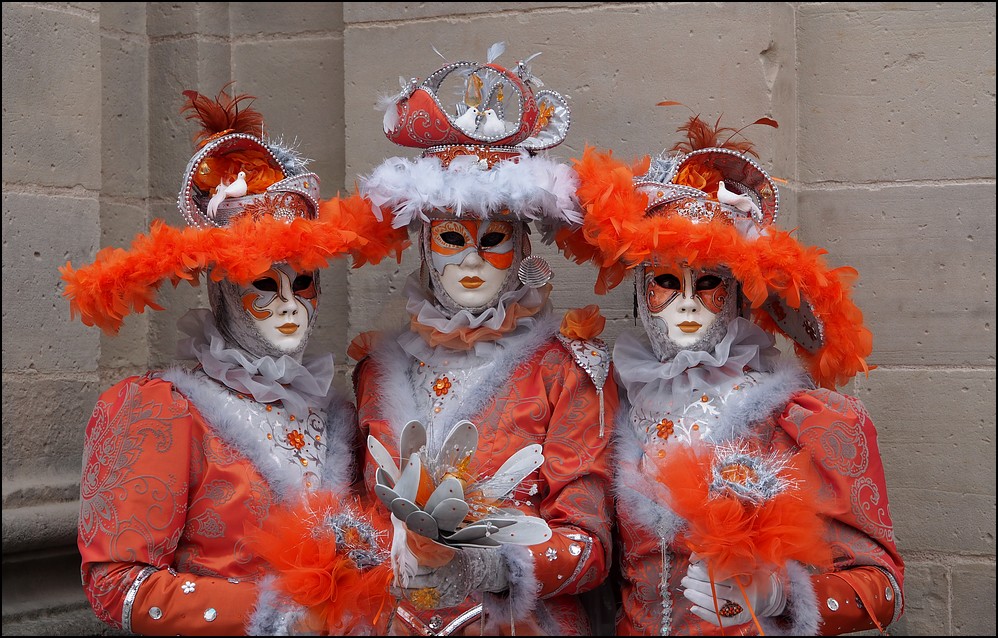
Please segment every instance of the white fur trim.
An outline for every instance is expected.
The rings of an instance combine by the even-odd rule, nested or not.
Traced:
[[[465,419],[474,422],[476,417],[500,387],[507,383],[517,367],[532,358],[540,348],[552,342],[556,326],[553,320],[540,324],[525,335],[502,339],[501,347],[496,349],[493,372],[475,387],[468,390],[464,400],[458,404],[449,406],[434,418],[444,423],[456,423]],[[378,387],[382,388],[380,405],[380,416],[388,421],[395,436],[399,436],[405,424],[415,418],[420,418],[421,413],[415,397],[413,383],[410,376],[410,367],[414,359],[402,349],[394,335],[387,335],[375,348],[370,357],[377,367]]]
[[[797,561],[789,561],[786,566],[789,583],[787,590],[787,606],[782,616],[760,618],[760,622],[766,635],[796,636],[817,635],[823,620],[817,605],[819,604],[809,571]]]
[[[242,410],[234,410],[230,404],[231,396],[227,388],[203,373],[197,374],[183,368],[174,366],[163,372],[160,377],[169,382],[196,407],[208,426],[218,436],[248,459],[264,478],[279,499],[286,501],[296,499],[303,489],[301,474],[295,467],[280,461],[270,453],[267,442],[248,435],[252,433],[242,418],[246,413]],[[327,450],[325,464],[345,466],[354,459],[349,449],[336,444]],[[337,454],[343,454],[346,448],[347,458],[337,458]],[[327,412],[327,423],[333,417]],[[334,477],[339,473],[331,469]],[[341,423],[336,427],[343,428]],[[246,409],[252,411],[247,404]],[[267,418],[261,414],[261,419]]]
[[[636,431],[631,419],[630,409],[621,383],[621,408],[618,412],[613,438],[613,456],[617,470],[614,481],[614,490],[621,510],[647,530],[670,542],[677,531],[686,523],[667,506],[668,488],[641,470],[641,461],[645,454],[643,437]],[[795,393],[809,386],[805,373],[794,361],[780,366],[773,373],[765,375],[757,385],[745,387],[737,402],[730,402],[718,422],[712,429],[712,440],[715,445],[722,444],[752,435],[756,425],[784,407]]]
[[[502,625],[510,621],[521,622],[528,618],[535,609],[538,601],[541,586],[536,577],[533,554],[527,547],[505,544],[498,549],[507,568],[509,583],[508,591],[505,595],[485,594],[483,602],[487,620],[487,630],[494,633]]]
[[[357,470],[356,446],[359,433],[356,422],[356,410],[352,403],[333,391],[326,411],[326,425],[325,440],[327,447],[325,461],[322,468],[321,477],[323,488],[343,495],[359,477]]]
[[[493,218],[505,209],[521,221],[543,220],[555,224],[581,224],[582,217],[575,193],[579,184],[578,176],[571,167],[542,156],[532,156],[523,151],[517,160],[505,160],[497,163],[490,169],[483,168],[475,156],[461,156],[454,159],[446,168],[438,157],[423,157],[411,160],[399,157],[389,158],[360,181],[360,192],[371,200],[376,216],[381,219],[381,208],[388,208],[394,216],[393,227],[400,228],[420,220],[429,221],[428,212],[451,208],[458,217]]]
[[[772,373],[765,374],[756,386],[748,386],[736,397],[729,399],[718,422],[712,426],[711,438],[715,446],[753,435],[756,425],[784,408],[795,393],[812,387],[805,373],[795,358],[780,362]]]
[[[304,608],[290,600],[278,592],[275,586],[276,582],[276,576],[270,575],[260,581],[258,588],[259,594],[256,604],[247,623],[247,635],[266,636],[286,636],[291,635],[291,631],[304,616],[305,612]]]

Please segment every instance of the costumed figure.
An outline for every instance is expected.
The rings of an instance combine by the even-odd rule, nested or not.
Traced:
[[[305,346],[316,321],[320,295],[319,270],[336,257],[353,256],[355,266],[400,253],[407,237],[370,216],[370,203],[357,196],[319,201],[319,182],[297,150],[265,136],[261,114],[246,104],[252,96],[228,94],[226,86],[214,99],[186,90],[184,112],[201,125],[195,152],[183,174],[178,204],[188,227],[176,228],[157,220],[126,249],[102,248],[91,265],[61,268],[73,315],[114,335],[128,313],[154,308],[157,289],[166,280],[196,284],[205,273],[211,309],[193,309],[180,319],[179,355],[194,362],[123,379],[101,395],[86,430],[78,539],[84,590],[97,616],[113,627],[141,634],[228,635],[285,633],[301,625],[314,632],[361,631],[373,623],[362,608],[344,611],[318,601],[301,601],[283,577],[297,567],[274,552],[275,537],[285,549],[322,552],[328,580],[342,584],[349,579],[363,592],[368,567],[382,587],[390,573],[372,569],[385,561],[387,542],[346,497],[357,478],[355,410],[333,390],[333,355],[304,356]],[[307,539],[290,538],[276,523],[293,514],[312,517],[316,535],[343,541],[318,548]]]
[[[560,331],[549,301],[551,267],[530,252],[529,222],[547,232],[580,221],[575,195],[577,181],[571,168],[539,153],[562,142],[569,127],[569,108],[555,91],[538,91],[526,61],[509,70],[494,62],[504,47],[500,42],[489,50],[487,63],[459,62],[442,67],[423,81],[403,82],[402,93],[384,101],[386,135],[399,145],[424,149],[418,159],[390,158],[360,181],[360,191],[375,204],[374,214],[412,231],[421,252],[421,267],[405,286],[409,326],[396,333],[361,334],[352,346],[360,428],[369,443],[364,463],[366,485],[392,510],[394,530],[392,549],[399,603],[389,631],[402,634],[505,633],[587,634],[590,626],[576,595],[594,589],[607,576],[610,554],[610,504],[607,449],[617,392],[608,375],[609,350],[596,336],[602,327],[597,308],[567,314]]]
[[[614,344],[613,363],[622,398],[613,444],[622,605],[617,619],[617,634],[838,634],[888,626],[902,614],[903,562],[896,549],[876,431],[861,401],[834,390],[867,367],[873,340],[850,296],[853,268],[829,269],[821,257],[823,250],[805,246],[774,225],[779,203],[776,183],[750,156],[756,153],[738,131],[693,117],[682,128],[688,139],[653,160],[632,167],[590,147],[576,163],[585,218],[583,233],[559,235],[559,245],[578,261],[599,265],[597,292],[605,292],[633,272],[641,334],[623,333]],[[789,338],[798,356],[780,359],[775,334]],[[764,117],[754,124],[777,125]]]

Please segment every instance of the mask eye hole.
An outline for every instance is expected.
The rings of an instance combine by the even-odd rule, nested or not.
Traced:
[[[505,233],[493,231],[485,234],[480,241],[481,248],[489,248],[494,247],[502,243],[506,240],[507,236]]]
[[[447,231],[439,234],[439,238],[448,245],[459,247],[463,247],[466,243],[465,238],[462,234],[454,231]]]
[[[253,281],[252,285],[259,290],[269,292],[278,292],[279,289],[277,281],[269,277],[265,277]]]
[[[680,282],[678,277],[672,274],[662,274],[656,276],[654,279],[655,284],[664,289],[675,290],[681,290]]]
[[[713,275],[706,275],[698,278],[695,284],[695,288],[697,291],[710,290],[716,288],[722,284],[722,280],[718,277]]]
[[[310,275],[298,275],[294,280],[292,284],[292,290],[295,292],[303,291],[311,287],[313,283],[313,277]]]

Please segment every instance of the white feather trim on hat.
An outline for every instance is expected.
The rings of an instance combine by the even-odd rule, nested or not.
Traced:
[[[496,218],[503,209],[521,221],[541,220],[549,224],[581,224],[582,217],[575,194],[579,179],[571,167],[544,157],[534,156],[524,152],[515,160],[500,161],[490,169],[475,156],[458,156],[446,168],[438,157],[423,157],[411,160],[398,157],[387,159],[360,183],[360,192],[371,200],[376,215],[380,221],[382,208],[390,209],[394,216],[393,226],[399,228],[419,220],[428,221],[440,215],[432,215],[433,211],[452,210],[454,215],[483,219]]]

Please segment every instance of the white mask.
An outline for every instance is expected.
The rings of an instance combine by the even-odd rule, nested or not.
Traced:
[[[275,264],[272,268],[247,285],[239,286],[224,280],[209,290],[213,308],[221,331],[242,348],[255,355],[278,357],[288,355],[300,360],[315,320],[319,298],[318,271],[299,273],[286,264]]]
[[[492,306],[501,294],[509,290],[511,285],[518,284],[513,266],[520,260],[520,252],[515,247],[523,241],[518,225],[506,221],[476,220],[434,220],[429,225],[424,242],[424,252],[428,258],[434,290],[441,289],[436,295],[441,305],[453,311],[464,309],[475,311]]]
[[[687,267],[677,268],[645,265],[639,274],[639,313],[658,356],[664,361],[680,350],[708,351],[713,348],[726,332],[728,323],[736,316],[737,283],[729,273],[721,270],[694,270]]]

